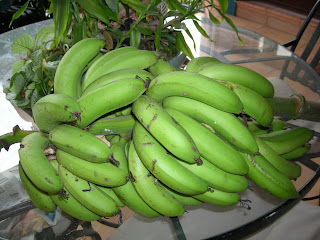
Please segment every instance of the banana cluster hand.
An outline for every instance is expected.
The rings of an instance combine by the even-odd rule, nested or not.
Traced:
[[[266,78],[247,68],[222,63],[214,58],[202,57],[192,59],[184,69],[176,70],[155,52],[126,47],[114,50],[102,55],[98,50],[103,46],[100,40],[87,40],[79,42],[67,52],[61,61],[55,79],[55,92],[39,100],[33,107],[34,120],[40,131],[28,135],[21,141],[19,171],[23,185],[37,208],[50,213],[57,206],[71,216],[86,221],[93,221],[103,217],[110,217],[121,213],[121,207],[127,206],[139,215],[149,218],[161,216],[182,216],[185,212],[185,206],[194,206],[207,203],[219,206],[237,205],[241,200],[241,193],[247,190],[250,180],[272,195],[284,199],[297,198],[298,194],[291,180],[300,177],[301,165],[289,160],[303,155],[309,150],[313,132],[309,129],[300,127],[292,129],[284,122],[277,119],[266,99],[273,97],[274,90],[272,85]],[[87,57],[78,59],[83,54]]]

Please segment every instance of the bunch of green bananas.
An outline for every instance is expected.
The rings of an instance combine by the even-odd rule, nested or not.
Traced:
[[[301,166],[290,159],[296,158],[308,152],[313,133],[310,129],[302,127],[290,129],[286,123],[275,118],[267,98],[272,98],[274,93],[273,85],[264,77],[248,68],[222,63],[211,57],[200,57],[191,60],[184,70],[174,68],[156,53],[131,47],[123,47],[104,54],[99,53],[104,43],[97,39],[85,39],[73,46],[63,57],[56,72],[53,93],[42,98],[34,105],[33,112],[34,119],[40,131],[29,134],[21,141],[19,169],[22,183],[36,207],[47,212],[52,212],[57,206],[70,215],[80,220],[91,221],[120,214],[120,207],[126,206],[144,217],[171,216],[182,216],[186,207],[208,203],[220,206],[230,206],[241,202],[240,193],[248,189],[249,180],[276,197],[283,199],[295,198],[299,196],[291,180],[300,177]],[[53,155],[53,160],[47,160]]]

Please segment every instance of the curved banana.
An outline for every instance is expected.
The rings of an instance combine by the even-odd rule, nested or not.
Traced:
[[[43,131],[48,132],[58,125],[62,123],[67,123],[75,122],[80,116],[80,107],[76,100],[68,95],[54,93],[56,94],[50,94],[43,97],[36,102],[32,109],[33,118],[38,128]]]
[[[163,100],[162,104],[164,108],[171,108],[177,110],[186,114],[195,119],[201,123],[208,125],[216,134],[220,136],[228,142],[237,149],[244,152],[254,155],[259,150],[253,135],[244,124],[241,120],[238,119],[235,115],[219,110],[208,105],[195,100],[183,97],[168,97]]]
[[[288,123],[287,123],[284,121],[274,118],[272,122],[270,127],[265,127],[261,125],[255,121],[247,121],[247,124],[250,131],[256,135],[258,135],[268,133],[275,131],[284,130],[288,128]]]
[[[63,211],[69,215],[77,219],[84,221],[95,221],[100,219],[101,217],[91,211],[83,205],[68,191],[66,187],[62,187],[64,188],[58,193],[49,193],[49,195],[56,205]]]
[[[302,146],[295,149],[291,151],[280,155],[282,157],[288,160],[295,159],[300,157],[306,154],[310,150],[311,146],[311,144],[306,144]]]
[[[171,96],[179,96],[194,99],[226,112],[238,114],[242,112],[243,107],[242,103],[237,95],[231,90],[227,87],[212,79],[203,75],[195,73],[183,71],[177,71],[163,74],[153,79],[150,84],[148,89],[145,94],[158,102],[162,101],[165,98]]]
[[[85,89],[89,84],[103,75],[117,70],[124,69],[133,68],[146,69],[158,62],[158,59],[152,51],[144,50],[135,50],[133,51],[127,52],[113,57],[102,66],[97,69],[97,70],[93,72],[88,75],[89,78],[83,81],[82,85],[82,89]]]
[[[152,218],[160,216],[160,214],[150,207],[140,196],[135,189],[131,178],[129,178],[128,182],[122,186],[114,187],[112,189],[121,202],[132,210],[140,215],[145,217]],[[125,153],[126,149],[131,141],[127,141],[124,147],[119,143],[112,145],[115,156],[120,163],[119,168],[129,174],[128,161]]]
[[[175,122],[169,114],[154,100],[150,97],[143,95],[133,103],[132,110],[133,113],[139,121],[160,143],[170,152],[177,157],[187,162],[191,163],[195,163],[199,161],[200,154],[195,145],[192,139],[185,129]]]
[[[90,133],[76,127],[69,125],[65,124],[61,124],[52,129],[49,134],[49,139],[57,148],[69,153],[73,155],[88,161],[96,163],[101,163],[109,161],[112,157],[112,153],[107,144],[103,141]]]
[[[24,137],[21,142],[18,152],[20,160],[20,164],[22,165],[24,171],[31,181],[40,189],[45,192],[49,192],[54,193],[58,192],[62,189],[63,185],[62,181],[56,170],[52,166],[45,156],[44,149],[49,146],[50,142],[46,135],[40,132],[34,132]]]
[[[275,151],[266,143],[258,137],[256,137],[256,141],[258,145],[259,149],[259,151],[263,157],[264,157],[277,169],[289,178],[292,179],[297,179],[301,174],[301,166],[295,162],[289,161],[282,157]]]
[[[122,69],[111,72],[104,75],[103,75],[92,82],[85,88],[83,90],[82,95],[84,95],[91,91],[92,91],[110,82],[125,78],[133,78],[131,79],[137,78],[142,79],[146,82],[151,81],[154,77],[151,73],[143,69],[131,68],[127,68],[129,69]]]
[[[204,181],[209,185],[207,186],[226,192],[240,192],[245,191],[248,187],[248,182],[244,176],[229,173],[217,167],[204,158],[201,157],[203,164],[199,166],[192,164],[185,163],[181,161],[180,163],[186,168],[198,176]]]
[[[158,62],[148,68],[148,71],[154,76],[158,76],[165,73],[176,71],[176,70],[169,62],[164,60],[165,59],[159,59]]]
[[[247,175],[249,179],[255,183],[260,187],[271,194],[279,198],[284,199],[288,199],[295,198],[299,197],[299,193],[296,191],[295,187],[288,177],[275,168],[268,160],[261,155],[251,156],[244,154],[246,156],[245,159],[249,167],[249,171]]]
[[[265,134],[258,135],[258,137],[268,144],[271,148],[275,150],[278,154],[282,154],[287,153],[293,150],[306,144],[312,139],[313,135],[313,131],[305,127],[298,127],[293,129],[281,130]]]
[[[78,99],[81,93],[81,77],[83,70],[86,66],[99,52],[103,48],[105,44],[104,40],[93,38],[87,38],[78,42],[69,49],[62,58],[57,68],[54,79],[54,93],[60,93],[65,94],[73,98]]]
[[[117,134],[125,132],[131,132],[136,121],[136,119],[132,116],[134,115],[127,115],[125,116],[111,117],[103,118],[99,119],[92,124],[88,126],[89,127],[85,130],[94,135],[108,135]]]
[[[128,161],[129,169],[133,184],[136,190],[143,200],[152,208],[156,211],[165,216],[173,217],[183,215],[185,211],[182,204],[175,199],[156,179],[147,169],[141,161],[138,156],[135,150],[133,143],[131,143],[129,148]]]
[[[165,111],[169,113],[189,134],[195,143],[199,151],[201,156],[205,158],[217,167],[231,174],[244,175],[248,172],[248,167],[242,155],[235,149],[229,144],[223,140],[218,136],[200,123],[189,116],[175,109],[165,108]],[[139,152],[137,148],[138,154]]]
[[[227,87],[233,91],[239,98],[243,105],[243,112],[251,117],[263,126],[266,127],[270,127],[271,124],[273,120],[274,115],[273,114],[273,110],[269,102],[261,95],[255,91],[250,89],[250,88],[234,83],[222,80],[216,79],[217,82]]]
[[[141,79],[133,78],[125,78],[106,84],[99,88],[86,94],[81,96],[82,97],[77,100],[81,108],[81,117],[78,121],[78,126],[82,128],[86,127],[105,114],[122,107],[129,105],[145,92],[148,86],[148,83]]]
[[[195,72],[201,67],[205,64],[210,62],[211,63],[217,64],[222,63],[221,61],[213,57],[209,56],[199,56],[201,57],[194,58],[190,60],[186,66],[185,71],[190,72]]]
[[[63,166],[69,171],[75,175],[80,177],[95,184],[107,187],[111,187],[123,185],[127,182],[128,178],[128,174],[119,167],[116,166],[110,162],[106,163],[93,163],[82,159],[67,153],[59,149],[57,149],[56,153],[56,157],[59,163]]]
[[[197,71],[198,74],[201,74],[214,79],[218,79],[233,82],[242,85],[251,89],[257,92],[265,97],[270,98],[274,96],[274,87],[270,81],[260,74],[248,68],[242,66],[231,64],[222,63],[220,64],[212,63],[208,63]]]
[[[25,173],[21,165],[21,163],[20,162],[18,166],[19,170],[19,174],[21,182],[29,197],[35,206],[42,211],[47,212],[53,213],[56,207],[55,203],[52,200],[48,194],[37,187],[28,177]]]
[[[175,191],[171,189],[164,185],[161,185],[167,190],[168,190],[173,197],[184,206],[197,206],[202,204],[205,203],[201,201],[196,199],[191,196],[185,195]]]
[[[176,158],[168,153],[166,149],[138,122],[134,125],[133,134],[133,141],[135,149],[141,161],[148,170],[153,175],[164,184],[176,191],[183,194],[189,195],[193,195],[205,192],[207,190],[208,186],[201,178],[182,166]]]
[[[97,185],[95,186],[98,188],[114,200],[118,207],[123,207],[125,206],[115,193],[112,189],[112,188],[105,187]]]
[[[91,80],[91,77],[93,77],[95,72],[100,68],[108,68],[108,61],[109,61],[114,58],[123,54],[125,54],[132,51],[136,51],[138,50],[137,48],[128,46],[129,47],[123,47],[116,49],[110,51],[106,53],[91,65],[86,72],[83,78],[81,86],[82,90],[86,90],[84,89],[93,82],[97,78],[92,78]]]
[[[240,200],[240,195],[237,193],[232,193],[226,192],[219,190],[211,188],[209,188],[206,192],[198,195],[195,195],[193,196],[194,198],[209,204],[220,206],[229,206],[237,204]]]
[[[59,173],[63,181],[64,185],[68,190],[79,202],[90,210],[98,215],[105,217],[110,217],[114,216],[120,212],[120,210],[116,203],[112,198],[96,187],[96,185],[79,177],[74,175],[61,165],[59,165]]]

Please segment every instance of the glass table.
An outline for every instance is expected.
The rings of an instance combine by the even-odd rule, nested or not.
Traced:
[[[303,176],[295,182],[300,194],[300,198],[284,201],[271,196],[253,184],[249,189],[241,193],[242,204],[229,207],[221,207],[205,204],[195,207],[188,207],[186,212],[183,216],[176,218],[160,217],[153,219],[148,219],[135,214],[122,224],[108,239],[225,239],[241,239],[257,232],[275,221],[297,205],[319,178],[319,165],[311,160],[320,156],[318,136],[319,138],[320,126],[318,122],[300,119],[288,121],[289,123],[298,126],[307,126],[315,131],[315,136],[311,150],[304,158],[298,159],[300,163],[306,166],[309,171],[303,171]],[[294,54],[279,44],[261,35],[239,27],[239,35],[244,43],[243,46],[239,41],[236,34],[227,24],[213,25],[204,17],[202,26],[210,35],[212,41],[203,37],[192,29],[192,23],[186,23],[192,33],[197,47],[193,51],[195,57],[200,56],[213,56],[224,62],[241,65],[252,69],[270,79],[276,88],[276,95],[285,97],[289,97],[292,93],[302,94],[307,101],[319,101],[320,83],[320,78],[307,64]],[[10,47],[14,39],[22,33],[28,33],[33,37],[41,27],[52,24],[52,19],[26,26],[0,35],[0,81],[0,110],[1,114],[0,123],[0,135],[10,132],[16,124],[25,131],[36,127],[29,116],[22,111],[17,110],[7,101],[3,92],[2,83],[10,78],[12,65],[20,56],[11,54]],[[0,154],[0,175],[17,165],[19,160],[17,152],[20,144],[12,145],[7,153],[4,149]],[[8,207],[0,209],[2,220],[6,217],[17,215],[24,211],[34,208],[33,204],[21,193],[20,197],[23,201],[13,206],[7,202]],[[299,81],[287,78],[283,79],[280,78],[283,67],[286,62],[291,66],[298,64],[304,73],[304,79]],[[190,46],[194,46],[190,40]]]

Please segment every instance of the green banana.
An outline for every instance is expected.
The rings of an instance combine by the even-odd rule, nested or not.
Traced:
[[[284,121],[274,118],[272,122],[270,127],[265,127],[261,125],[255,121],[247,121],[247,124],[250,131],[256,135],[258,135],[268,133],[275,131],[284,130],[288,128],[288,124]]]
[[[185,163],[181,161],[180,163],[186,168],[198,176],[204,181],[209,185],[207,186],[226,192],[240,192],[245,191],[248,187],[248,182],[244,176],[229,173],[217,167],[204,158],[202,158],[203,164],[199,166],[192,164]]]
[[[87,64],[83,70],[81,75],[84,75],[85,72],[87,72],[87,70],[101,57],[105,55],[101,52],[99,52],[94,58],[90,60],[88,64]]]
[[[128,161],[130,175],[132,178],[133,184],[136,190],[143,200],[152,208],[156,211],[165,216],[174,217],[183,215],[185,211],[182,204],[175,199],[160,183],[147,169],[144,165],[139,158],[137,154],[133,143],[131,143],[129,148]]]
[[[185,71],[190,72],[195,72],[201,67],[205,64],[210,62],[211,63],[218,64],[222,62],[213,57],[209,56],[199,56],[201,57],[194,58],[190,60],[186,66]]]
[[[106,84],[103,86],[82,96],[77,100],[81,108],[81,117],[78,121],[78,126],[83,129],[105,114],[117,109],[128,105],[135,101],[137,98],[145,92],[148,86],[148,83],[141,79],[133,78],[125,78]]]
[[[63,189],[58,193],[49,193],[49,195],[56,205],[63,211],[69,215],[77,219],[84,221],[94,221],[98,220],[102,217],[94,213],[84,206],[74,197],[70,193],[66,188],[67,187],[63,187]]]
[[[210,63],[206,63],[203,67],[198,69],[197,73],[207,76],[214,79],[218,79],[233,82],[242,85],[251,89],[257,92],[265,97],[270,98],[274,96],[274,87],[270,81],[260,74],[248,68],[239,65],[220,63],[222,64]]]
[[[189,116],[175,109],[165,108],[165,111],[177,121],[189,134],[197,146],[201,156],[205,158],[217,167],[231,174],[244,175],[248,172],[248,166],[240,153],[229,144],[223,140],[218,136],[200,123]]]
[[[195,119],[201,123],[208,125],[216,134],[220,136],[228,142],[237,149],[239,150],[253,155],[257,153],[259,149],[256,143],[253,135],[244,124],[241,120],[240,120],[234,115],[214,108],[208,105],[192,99],[183,97],[168,97],[163,100],[162,104],[164,108],[171,108],[177,110],[186,114]]]
[[[106,53],[100,58],[91,65],[86,72],[83,78],[81,85],[82,91],[84,91],[93,81],[97,79],[98,78],[91,78],[96,71],[101,67],[102,68],[106,68],[108,65],[108,61],[109,61],[115,57],[119,56],[119,55],[127,53],[131,51],[137,51],[137,48],[131,47],[123,47],[121,48],[115,49]]]
[[[183,71],[176,71],[160,75],[152,80],[147,91],[146,90],[146,95],[150,97],[159,102],[165,98],[171,96],[179,96],[194,99],[226,112],[234,113],[237,114],[242,112],[243,107],[242,103],[237,95],[231,90],[227,87],[212,79],[202,75],[195,73]]]
[[[109,161],[112,157],[112,153],[107,144],[103,141],[90,133],[76,127],[70,125],[62,124],[57,126],[49,132],[49,140],[58,148],[73,155],[88,161],[96,163],[101,163]]]
[[[167,153],[167,150],[138,122],[134,125],[133,134],[133,141],[135,149],[140,159],[147,169],[153,175],[164,184],[176,191],[183,194],[188,195],[193,195],[205,192],[207,190],[208,186],[202,179],[187,169],[183,167],[175,157]]]
[[[112,189],[116,195],[124,205],[128,207],[132,210],[140,215],[148,218],[152,218],[160,216],[160,214],[150,207],[139,195],[136,191],[132,182],[132,178],[129,178],[129,181],[125,184],[121,186],[113,187]],[[120,163],[119,168],[121,169],[129,175],[129,171],[127,159],[127,155],[125,152],[129,145],[131,141],[127,141],[124,147],[119,142],[112,146],[116,157]]]
[[[214,205],[221,206],[229,206],[237,204],[240,200],[240,195],[237,193],[232,193],[226,192],[219,190],[211,188],[209,188],[206,192],[198,195],[194,195],[193,197],[198,200]]]
[[[270,127],[271,124],[273,120],[274,115],[273,114],[273,110],[269,102],[261,95],[255,91],[250,89],[250,88],[234,83],[222,80],[220,80],[216,79],[216,81],[232,90],[239,98],[243,105],[243,112],[251,117],[263,126],[266,127]]]
[[[295,149],[291,151],[280,155],[282,157],[289,160],[291,159],[295,159],[300,157],[304,155],[310,150],[311,146],[311,144],[306,144],[302,146]]]
[[[95,184],[107,187],[111,187],[123,185],[127,182],[128,178],[128,174],[119,167],[116,166],[110,162],[106,163],[92,163],[67,153],[59,149],[57,149],[56,153],[56,157],[59,163],[63,166],[69,171],[75,175],[80,177]]]
[[[282,130],[265,134],[258,135],[258,137],[268,144],[271,148],[275,150],[278,154],[282,154],[287,153],[293,150],[306,144],[312,139],[313,135],[313,131],[305,127],[297,127],[297,128]]]
[[[159,59],[158,62],[148,68],[148,71],[154,76],[158,76],[165,73],[176,71],[176,70],[169,62],[164,60],[165,59]]]
[[[18,166],[19,170],[19,174],[21,182],[29,197],[35,206],[42,211],[47,212],[53,213],[56,207],[55,203],[52,200],[48,194],[37,187],[28,177],[25,173],[21,165],[21,163],[20,162]]]
[[[275,168],[267,159],[260,155],[251,156],[244,154],[246,160],[249,167],[249,170],[247,176],[252,181],[260,187],[274,196],[283,199],[288,199],[295,198],[299,197],[299,193],[296,191],[295,187],[288,177]]]
[[[92,134],[95,135],[106,135],[119,134],[119,133],[132,131],[134,125],[136,120],[133,116],[134,115],[127,115],[125,116],[111,117],[103,118],[99,119],[92,124],[88,126],[87,131]]]
[[[200,155],[192,139],[185,129],[175,122],[169,114],[154,100],[150,97],[143,95],[133,103],[132,110],[133,113],[139,121],[160,143],[170,152],[177,157],[187,162],[192,163],[198,163]]]
[[[105,44],[104,40],[93,38],[87,38],[78,42],[69,49],[62,58],[57,68],[54,79],[54,93],[58,93],[65,94],[73,98],[78,99],[81,93],[81,75],[83,70],[86,66],[99,52],[103,48]]]
[[[163,185],[170,193],[174,198],[184,206],[197,206],[202,204],[205,203],[201,201],[196,199],[191,196],[185,195],[175,191],[171,189],[164,185]]]
[[[137,78],[142,79],[146,82],[151,81],[154,77],[151,73],[143,69],[131,68],[129,69],[122,69],[111,72],[104,75],[103,75],[92,82],[85,88],[83,90],[82,95],[84,95],[110,82],[125,78],[133,78],[131,79]]]
[[[119,207],[123,207],[125,206],[122,202],[117,196],[112,189],[112,188],[105,187],[97,185],[95,186],[100,189],[102,191],[107,195],[113,199],[117,205]]]
[[[259,149],[259,151],[263,157],[265,157],[272,165],[286,176],[291,179],[297,179],[301,174],[301,166],[298,164],[294,162],[289,161],[282,157],[275,151],[266,143],[258,137],[256,137],[256,141],[258,145]]]
[[[18,151],[20,162],[22,166],[24,171],[31,181],[40,189],[45,192],[49,192],[53,193],[58,192],[62,189],[63,185],[62,181],[56,170],[52,166],[45,156],[44,149],[49,146],[50,142],[46,135],[40,132],[34,132],[24,137],[21,142],[20,147]]]
[[[43,131],[48,132],[58,125],[62,123],[67,123],[67,122],[71,123],[76,121],[80,116],[80,107],[77,101],[73,98],[67,95],[63,94],[59,94],[55,93],[56,94],[50,94],[43,97],[36,102],[32,109],[33,118],[38,128]]]
[[[79,177],[74,175],[61,165],[59,165],[59,173],[63,181],[64,185],[68,190],[79,202],[90,210],[98,215],[105,217],[110,217],[114,216],[120,212],[120,210],[116,203],[112,198],[96,187],[96,185]]]
[[[136,51],[132,51],[121,54],[113,57],[102,66],[100,67],[95,71],[88,75],[88,79],[83,81],[82,85],[82,89],[84,89],[91,83],[103,75],[117,70],[124,69],[133,68],[146,69],[158,62],[158,58],[151,52],[153,51],[143,50],[134,50]]]

